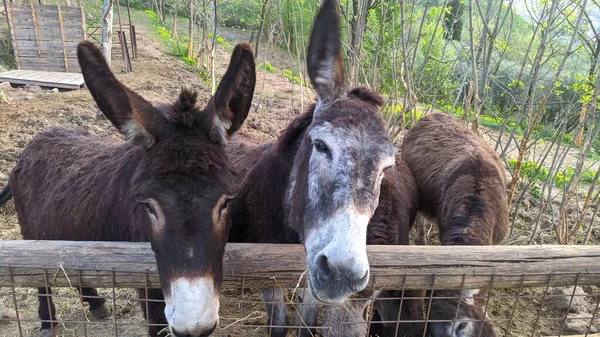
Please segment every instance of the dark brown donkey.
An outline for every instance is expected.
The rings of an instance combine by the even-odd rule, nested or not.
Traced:
[[[483,139],[449,116],[441,113],[432,113],[421,118],[409,131],[404,138],[402,146],[402,157],[409,167],[419,186],[420,200],[420,212],[439,226],[441,245],[488,245],[501,243],[506,233],[508,226],[508,210],[505,172],[499,157]],[[450,320],[446,323],[429,323],[429,331],[432,336],[495,336],[492,325],[485,315],[485,310],[474,304],[473,295],[478,294],[479,290],[466,290],[462,292],[460,307],[458,300],[444,300],[435,298],[453,296],[459,298],[460,292],[445,291],[434,293],[434,297],[429,315],[429,320]],[[456,316],[459,322],[453,322]]]
[[[343,303],[351,294],[364,290],[369,278],[369,267],[366,251],[366,244],[408,244],[408,230],[416,215],[418,198],[416,184],[409,171],[401,161],[387,135],[384,121],[378,108],[384,103],[380,96],[364,88],[346,89],[340,50],[340,29],[336,0],[326,0],[323,4],[314,24],[307,56],[307,71],[318,97],[317,103],[290,124],[275,142],[257,147],[238,140],[231,142],[228,148],[234,165],[246,175],[236,197],[231,202],[229,211],[232,221],[231,242],[282,243],[302,243],[306,249],[310,294],[305,294],[321,302],[336,304]],[[266,301],[282,303],[278,305],[266,305],[270,325],[288,326],[284,296],[278,289],[269,289],[263,292]],[[272,328],[272,335],[285,336],[287,328]]]
[[[162,324],[168,323],[172,336],[209,336],[218,324],[219,295],[222,278],[222,261],[229,228],[227,213],[228,195],[233,192],[235,176],[224,149],[225,140],[241,126],[250,108],[255,84],[255,65],[252,51],[248,45],[240,44],[234,49],[229,66],[215,94],[203,110],[197,106],[197,93],[183,89],[174,104],[155,107],[119,82],[111,72],[99,49],[89,42],[82,42],[78,47],[78,57],[87,87],[101,110],[120,132],[126,136],[127,142],[113,142],[84,132],[61,128],[53,128],[38,134],[24,150],[2,194],[6,199],[12,193],[24,239],[49,240],[149,241],[155,254],[162,289],[150,290],[149,299],[163,299],[167,302],[148,302],[152,336],[157,336]],[[56,336],[57,324],[54,306],[46,288],[39,288],[39,314],[42,321],[42,336]],[[93,313],[109,314],[103,299],[93,298],[99,294],[92,288],[84,288],[83,295]],[[141,305],[146,316],[145,303]]]

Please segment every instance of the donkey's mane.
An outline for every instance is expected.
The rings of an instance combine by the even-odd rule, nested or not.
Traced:
[[[352,98],[356,98],[379,107],[383,106],[385,102],[381,95],[378,94],[365,87],[357,87],[349,91],[348,96]]]
[[[313,114],[316,106],[315,104],[311,104],[307,111],[301,115],[295,118],[282,132],[276,142],[277,144],[276,149],[282,152],[290,150],[296,145],[308,127],[312,122],[313,118]]]
[[[188,88],[182,88],[178,98],[169,112],[169,116],[172,121],[177,125],[181,125],[186,126],[191,128],[193,126],[195,114],[199,113],[198,112],[198,108],[196,107],[198,92],[192,90]]]

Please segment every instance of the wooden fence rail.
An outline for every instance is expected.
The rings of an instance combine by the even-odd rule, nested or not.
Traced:
[[[600,285],[600,246],[456,246],[450,247],[428,246],[368,246],[368,253],[371,266],[371,282],[378,289],[450,289],[491,287],[496,288],[512,288],[524,286],[551,286]],[[67,287],[78,287],[80,281],[85,286],[104,288],[116,287],[128,288],[159,287],[159,283],[153,253],[148,243],[47,241],[0,241],[0,287],[31,287],[44,286],[47,281],[52,286]],[[303,247],[299,245],[265,244],[228,244],[224,261],[224,287],[259,288],[276,284],[283,287],[295,287],[305,269],[305,256]]]

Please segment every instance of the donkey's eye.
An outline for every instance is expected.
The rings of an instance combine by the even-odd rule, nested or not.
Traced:
[[[143,203],[148,213],[153,216],[156,217],[156,212],[152,205],[148,202],[145,202]]]
[[[158,226],[159,224],[159,211],[158,209],[159,207],[156,201],[152,199],[151,199],[146,200],[141,202],[144,206],[145,207],[149,217],[153,226]]]
[[[224,214],[224,213],[227,209],[229,204],[230,198],[226,198],[221,204],[219,208],[219,218],[221,218]]]
[[[314,146],[316,150],[320,152],[325,153],[329,152],[329,149],[327,145],[321,140],[315,140],[313,143]]]

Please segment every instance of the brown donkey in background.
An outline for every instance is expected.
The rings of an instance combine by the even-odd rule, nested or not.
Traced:
[[[120,132],[126,136],[127,142],[113,142],[85,132],[56,127],[39,133],[25,148],[9,178],[9,185],[2,190],[0,199],[6,201],[12,193],[24,239],[48,240],[121,241],[149,241],[155,253],[162,289],[149,290],[148,299],[163,299],[167,302],[141,302],[144,315],[150,324],[150,335],[157,336],[163,327],[157,325],[168,323],[172,336],[209,336],[217,326],[224,249],[228,234],[227,206],[236,176],[224,150],[225,139],[241,127],[250,107],[255,85],[255,65],[252,51],[248,44],[238,44],[233,52],[229,66],[215,94],[203,110],[197,106],[197,93],[183,89],[174,104],[155,107],[119,82],[111,72],[99,49],[89,42],[82,42],[78,47],[78,57],[87,87],[101,110]],[[42,337],[56,336],[58,328],[50,289],[39,288],[39,314],[42,321]],[[109,310],[94,288],[83,288],[82,296],[93,312],[100,316],[111,315]],[[142,288],[140,297],[147,296]]]
[[[490,245],[500,243],[505,237],[508,227],[508,210],[505,171],[499,157],[483,139],[449,116],[441,113],[432,113],[421,118],[408,132],[403,140],[401,154],[416,180],[419,188],[419,211],[428,218],[436,223],[440,232],[441,245]],[[428,323],[428,330],[432,336],[495,336],[492,325],[486,316],[482,305],[476,305],[472,295],[480,295],[478,290],[464,290],[462,294],[458,291],[438,291],[434,292],[428,320],[447,320],[451,322]],[[436,297],[456,297],[457,300],[434,299]],[[457,323],[453,322],[457,316]]]

